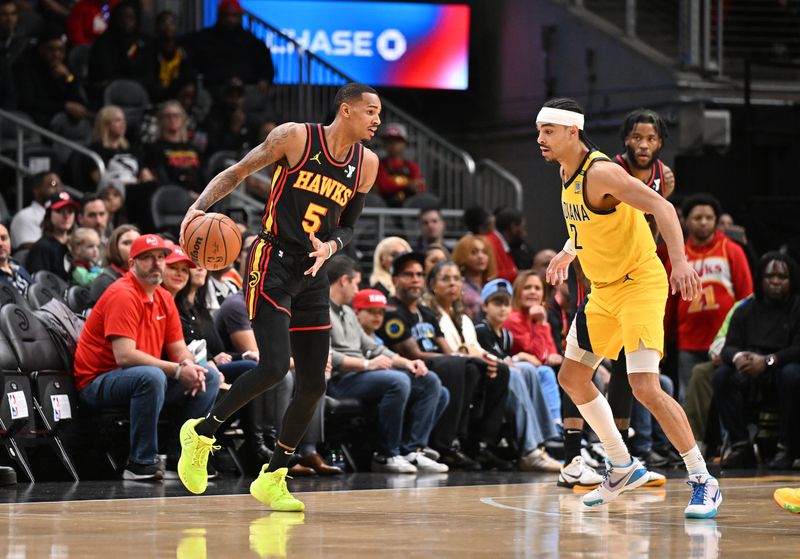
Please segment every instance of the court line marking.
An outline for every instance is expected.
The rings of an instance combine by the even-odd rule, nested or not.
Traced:
[[[479,502],[497,508],[552,517],[563,518],[571,517],[577,514],[583,516],[588,520],[594,520],[600,522],[628,522],[630,515],[640,514],[642,510],[624,511],[609,511],[609,515],[600,517],[604,509],[598,509],[578,510],[566,512],[550,512],[500,503],[494,499],[513,500],[522,498],[529,499],[533,495],[516,495],[512,496],[481,497]],[[718,529],[735,530],[754,530],[781,533],[787,532],[797,535],[799,531],[795,528],[786,528],[763,526],[749,526],[720,524],[720,518],[706,519],[713,521]],[[684,519],[684,523],[646,520],[636,519],[637,524],[674,527],[683,526],[686,522],[693,523],[695,519]],[[783,484],[782,482],[776,481],[767,484],[747,485],[728,487],[726,493],[736,490],[762,488],[769,485]],[[556,494],[544,494],[540,497],[555,497],[568,495],[566,493]],[[664,505],[661,509],[682,508],[676,505]],[[664,492],[676,493],[678,489],[671,489]],[[573,494],[576,499],[580,498],[580,494]],[[745,517],[745,514],[739,514],[734,517]]]

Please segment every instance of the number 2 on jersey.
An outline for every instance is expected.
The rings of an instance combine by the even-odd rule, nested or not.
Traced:
[[[318,232],[321,226],[321,216],[325,216],[328,212],[328,208],[313,203],[309,203],[302,223],[304,231],[309,234]]]
[[[572,233],[573,239],[573,248],[576,250],[581,250],[584,248],[579,244],[578,239],[578,233],[577,228],[575,224],[570,224],[569,226]]]

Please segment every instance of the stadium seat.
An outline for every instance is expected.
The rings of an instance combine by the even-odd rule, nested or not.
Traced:
[[[33,310],[37,310],[51,300],[55,298],[63,300],[64,298],[44,284],[39,283],[35,283],[30,285],[27,292],[28,306]]]
[[[4,283],[0,285],[0,306],[3,306],[7,304],[16,304],[23,307],[28,307],[27,301],[25,298],[17,289],[10,285]]]
[[[72,46],[68,55],[67,64],[71,71],[77,75],[82,83],[87,83],[89,62],[89,58],[91,47],[90,43],[85,45],[80,45]]]
[[[24,249],[18,249],[14,251],[12,255],[12,259],[22,266],[26,267],[27,258],[30,251],[29,247]]]
[[[177,232],[184,217],[193,200],[186,189],[182,187],[173,185],[166,185],[160,187],[154,192],[150,202],[151,213],[154,227],[157,232],[168,231]]]
[[[50,130],[66,139],[83,146],[88,146],[91,140],[92,132],[92,125],[90,120],[83,118],[76,121],[70,117],[64,112],[59,112],[53,118],[50,123]],[[73,152],[72,148],[65,145],[56,143],[53,148],[61,166],[66,164]]]
[[[35,444],[43,442],[50,444],[74,480],[80,481],[72,460],[62,442],[59,433],[72,419],[77,411],[77,396],[72,375],[63,353],[56,344],[53,335],[42,321],[29,310],[11,303],[0,309],[0,330],[16,357],[19,371],[28,375],[31,383],[32,405],[41,420],[41,426],[35,433],[40,436],[32,440],[24,440],[25,444]]]
[[[62,299],[64,294],[69,286],[67,282],[52,272],[45,270],[40,270],[34,274],[33,278],[35,283],[40,284],[46,287],[51,291],[58,294]]]
[[[210,179],[222,171],[229,167],[238,160],[237,153],[231,150],[221,150],[213,153],[208,159],[206,166],[206,176]]]
[[[17,465],[31,482],[35,481],[34,475],[25,448],[24,440],[34,431],[33,399],[29,377],[25,374],[10,370],[2,370],[0,374],[0,388],[2,392],[0,396],[0,443],[5,449],[8,455]],[[8,362],[8,352],[13,353],[4,337],[0,342],[0,355],[3,362]]]
[[[70,309],[77,314],[81,314],[91,306],[91,297],[89,289],[76,285],[69,288],[66,293],[66,302]]]
[[[111,82],[104,91],[103,100],[103,104],[107,105],[111,104],[119,106],[125,114],[128,130],[135,131],[139,130],[144,115],[150,104],[148,93],[140,83],[135,81],[123,79],[119,79]]]

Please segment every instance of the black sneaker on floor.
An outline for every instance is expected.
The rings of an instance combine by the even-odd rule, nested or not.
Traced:
[[[477,462],[473,460],[459,450],[455,449],[449,449],[445,450],[440,450],[440,458],[439,462],[446,464],[452,469],[467,471],[478,471],[481,469],[481,465]]]
[[[161,480],[163,477],[163,473],[158,463],[155,464],[145,465],[134,463],[129,461],[126,465],[122,477],[125,480],[145,481],[146,480]]]
[[[736,469],[747,469],[756,467],[757,463],[753,448],[749,442],[743,443],[736,443],[720,463],[721,468]]]
[[[778,450],[772,459],[768,462],[767,467],[774,470],[790,470],[794,462],[794,456],[788,449],[780,448],[779,446]]]
[[[511,471],[515,469],[514,463],[503,459],[499,457],[488,448],[481,446],[472,458],[478,462],[483,470]]]

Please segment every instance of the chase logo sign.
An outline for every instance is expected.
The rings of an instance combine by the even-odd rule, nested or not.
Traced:
[[[468,88],[468,55],[470,8],[464,4],[432,4],[428,3],[310,0],[240,0],[244,9],[296,40],[304,50],[310,51],[355,80],[375,86],[385,86],[464,90]],[[298,83],[296,47],[261,30],[257,25],[255,30],[270,48],[276,71],[275,82],[281,84]],[[205,0],[205,23],[212,26],[216,19],[217,0]],[[324,72],[312,73],[315,84],[338,85],[340,81]]]

